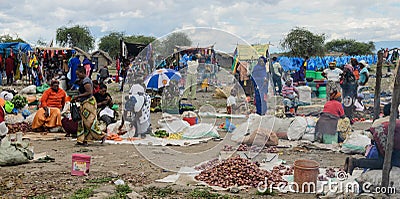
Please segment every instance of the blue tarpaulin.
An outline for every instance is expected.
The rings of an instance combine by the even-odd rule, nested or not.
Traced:
[[[22,53],[23,51],[24,53],[29,51],[33,51],[33,50],[29,44],[18,42],[10,42],[8,43],[0,43],[0,53],[9,52],[10,52],[11,47],[13,49],[13,53],[18,53],[20,49]]]
[[[352,58],[356,58],[358,62],[362,60],[364,60],[369,64],[376,64],[377,62],[377,55],[359,55],[357,56],[335,56],[315,57],[311,57],[308,62],[307,66],[307,70],[319,70],[324,69],[328,67],[330,62],[336,61],[336,66],[341,67],[348,63],[350,63],[350,59]],[[295,57],[287,57],[283,56],[278,58],[278,60],[282,67],[284,71],[298,71],[302,65],[304,61],[304,59],[303,58]]]

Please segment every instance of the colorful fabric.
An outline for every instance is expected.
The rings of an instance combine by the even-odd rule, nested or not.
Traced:
[[[41,98],[41,103],[40,107],[50,107],[57,108],[61,109],[65,104],[66,100],[66,93],[63,89],[59,88],[57,92],[55,91],[51,88],[48,88],[43,94]]]
[[[61,113],[59,108],[48,108],[50,113],[49,116],[50,117],[45,117],[45,112],[44,108],[40,108],[36,113],[36,114],[32,123],[32,128],[35,129],[42,127],[52,128],[60,126],[62,126],[61,119]]]
[[[80,111],[82,119],[82,120],[78,122],[77,142],[82,143],[86,141],[96,140],[100,140],[106,135],[100,129],[98,125],[97,114],[97,104],[95,98],[92,96],[81,103]]]
[[[327,102],[326,102],[324,106],[323,113],[328,113],[333,115],[337,117],[342,117],[344,114],[344,110],[342,105],[339,101],[335,100],[331,100]]]
[[[238,73],[239,71],[240,81],[245,81],[249,80],[248,71],[248,63],[246,62],[241,62],[237,68]]]
[[[238,63],[239,63],[238,49],[236,48],[234,52],[233,58],[233,62],[232,65],[231,70],[233,73],[234,75],[236,72]]]
[[[329,81],[328,80],[326,87],[326,94],[327,98],[326,98],[328,102],[330,99],[331,92],[332,93],[337,92],[342,93],[342,90],[339,82]]]
[[[379,125],[375,127],[371,127],[370,130],[373,134],[374,140],[379,151],[384,157],[385,153],[385,150],[389,125],[389,122],[384,122]],[[400,120],[396,120],[395,132],[394,133],[394,138],[393,153],[399,153],[400,149]],[[400,159],[396,159],[396,163],[394,163],[398,165],[400,163]]]

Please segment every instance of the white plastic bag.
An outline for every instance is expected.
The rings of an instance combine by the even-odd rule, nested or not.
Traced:
[[[369,170],[356,179],[356,180],[360,185],[360,187],[362,187],[361,185],[365,183],[369,184],[368,188],[371,192],[377,190],[374,188],[380,187],[382,182],[382,170]],[[394,194],[395,193],[399,193],[400,191],[400,178],[397,177],[400,175],[400,168],[398,167],[392,167],[389,178],[393,185],[390,185],[391,192]],[[391,195],[390,199],[391,198],[399,198],[397,194],[397,196]]]
[[[198,124],[188,127],[183,133],[182,138],[185,139],[197,139],[210,137],[214,138],[218,138],[220,137],[216,129],[213,125],[209,124],[204,124],[200,123],[202,124]]]
[[[70,68],[67,74],[67,77],[70,81],[71,79],[71,70]]]
[[[22,94],[36,94],[36,87],[35,85],[32,85],[28,86],[22,89],[19,93]]]
[[[5,122],[4,121],[0,123],[0,136],[4,136],[7,135],[8,131],[8,127],[7,127]]]
[[[295,117],[295,119],[290,125],[288,129],[288,131],[287,135],[289,140],[297,140],[301,139],[305,132],[307,127],[307,122],[305,118],[303,117]]]
[[[369,144],[371,144],[371,139],[366,135],[362,134],[358,131],[355,131],[344,141],[341,150],[342,152],[348,154],[364,154],[365,150],[365,147]]]

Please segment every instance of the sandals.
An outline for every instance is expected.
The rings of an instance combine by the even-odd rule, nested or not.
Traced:
[[[86,146],[84,147],[88,146],[88,143],[86,142],[78,142],[77,141],[76,146]]]
[[[103,136],[103,138],[101,140],[101,144],[104,144],[105,140],[106,140],[107,136]]]

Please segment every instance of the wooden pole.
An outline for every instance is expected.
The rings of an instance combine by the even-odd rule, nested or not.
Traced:
[[[380,112],[380,99],[381,87],[382,69],[383,57],[383,53],[381,49],[379,52],[378,50],[378,59],[376,71],[376,82],[374,100],[374,114],[373,119],[374,121],[379,118]]]
[[[386,143],[385,152],[384,162],[382,174],[382,187],[384,187],[388,188],[389,184],[389,177],[391,166],[391,161],[394,142],[394,136],[396,124],[396,120],[398,116],[398,109],[400,98],[400,80],[399,82],[400,74],[399,65],[399,61],[398,59],[397,64],[395,71],[395,79],[392,98],[392,102],[391,109],[390,118]]]

